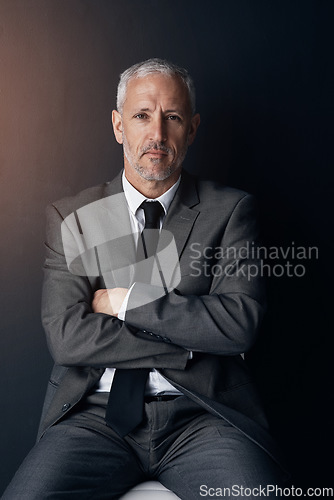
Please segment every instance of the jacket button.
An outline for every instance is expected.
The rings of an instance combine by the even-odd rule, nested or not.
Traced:
[[[67,404],[64,404],[62,408],[62,412],[66,412],[70,407],[71,406],[70,403],[65,403]]]

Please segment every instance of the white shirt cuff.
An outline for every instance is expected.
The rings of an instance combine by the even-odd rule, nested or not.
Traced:
[[[130,287],[121,305],[120,309],[118,313],[118,319],[119,319],[123,321],[125,320],[125,316],[127,308],[127,306],[130,294],[135,283]]]

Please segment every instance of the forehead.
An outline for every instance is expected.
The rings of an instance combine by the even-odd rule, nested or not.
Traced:
[[[186,86],[180,77],[160,74],[152,74],[144,77],[133,77],[129,82],[127,86],[126,95],[124,106],[133,107],[141,106],[140,107],[156,105],[160,105],[167,109],[180,108],[187,111],[190,105],[188,90]]]

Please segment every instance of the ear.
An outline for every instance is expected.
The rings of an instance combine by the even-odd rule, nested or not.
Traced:
[[[114,110],[112,112],[112,121],[113,129],[116,140],[119,144],[123,144],[123,132],[122,119],[121,115],[118,111]]]
[[[192,116],[189,130],[188,141],[188,145],[191,145],[195,139],[197,130],[200,123],[200,116],[198,113],[193,116]]]

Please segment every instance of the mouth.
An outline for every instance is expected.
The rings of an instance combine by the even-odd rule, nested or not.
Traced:
[[[145,152],[144,154],[149,156],[153,158],[162,158],[168,156],[168,153],[164,151],[160,150],[153,149]]]

